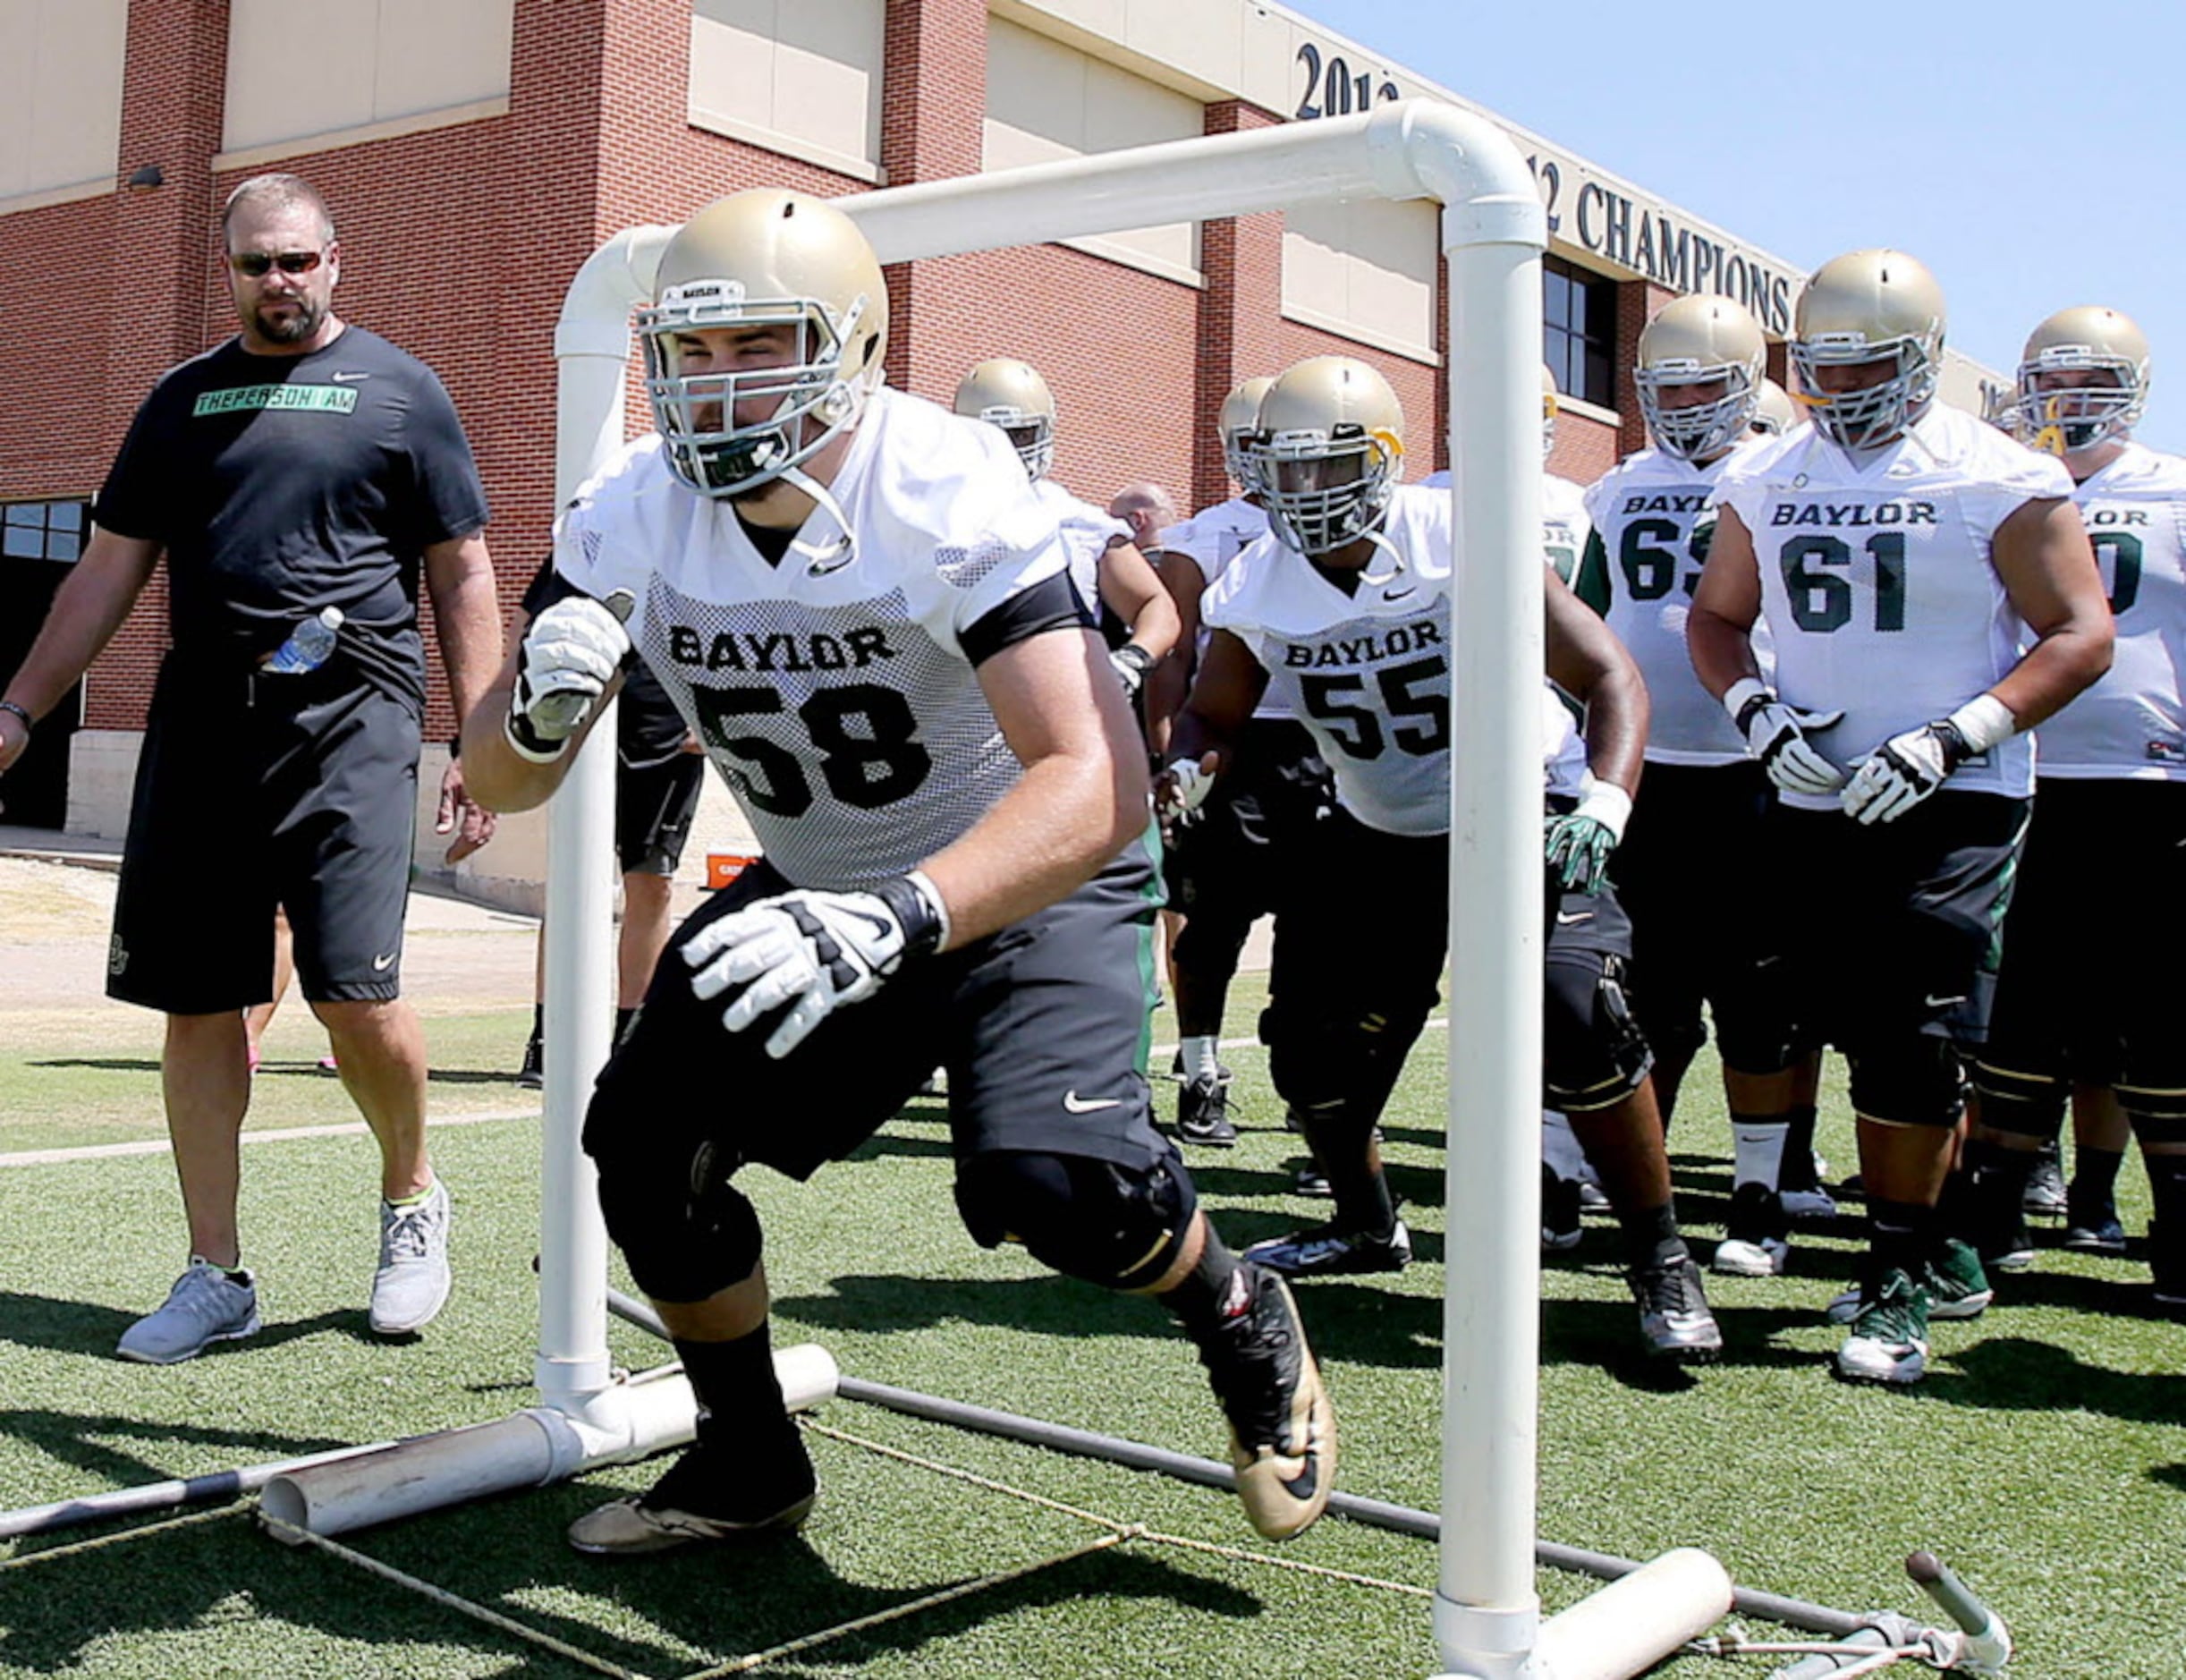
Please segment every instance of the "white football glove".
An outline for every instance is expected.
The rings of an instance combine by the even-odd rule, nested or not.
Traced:
[[[1110,652],[1109,660],[1123,684],[1127,700],[1136,702],[1147,675],[1156,662],[1147,651],[1135,644],[1127,644]]]
[[[1953,771],[1971,754],[1962,736],[1948,719],[1893,736],[1858,766],[1840,797],[1843,811],[1865,826],[1894,821],[1936,793]]]
[[[945,939],[947,927],[938,892],[917,872],[877,883],[871,891],[835,892],[800,889],[756,902],[706,927],[682,946],[681,955],[692,971],[691,989],[700,1000],[711,1000],[741,986],[722,1017],[725,1028],[740,1032],[778,1009],[788,1010],[766,1041],[767,1053],[778,1059],[788,1056],[835,1010],[871,997],[907,958],[934,951]]]
[[[1836,792],[1844,783],[1841,771],[1806,740],[1807,732],[1826,730],[1843,720],[1842,709],[1813,713],[1788,705],[1755,679],[1746,677],[1726,692],[1722,702],[1748,742],[1749,754],[1759,761],[1772,782],[1784,792],[1817,795]]]
[[[518,670],[504,731],[513,748],[525,759],[541,764],[559,758],[614,679],[631,644],[623,624],[631,598],[620,590],[608,605],[580,595],[560,600],[544,609],[530,627],[520,647]],[[613,604],[623,604],[619,615]]]
[[[1180,756],[1170,762],[1156,786],[1156,802],[1158,813],[1165,821],[1189,822],[1208,798],[1216,780],[1216,774],[1204,768],[1201,759]]]

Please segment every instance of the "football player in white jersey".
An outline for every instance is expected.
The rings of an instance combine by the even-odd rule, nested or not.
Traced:
[[[1174,1120],[1176,1135],[1188,1144],[1226,1149],[1237,1139],[1228,1104],[1229,1077],[1216,1053],[1227,996],[1251,927],[1259,917],[1272,913],[1283,927],[1285,895],[1303,883],[1296,848],[1334,802],[1328,771],[1311,736],[1278,696],[1266,695],[1237,735],[1232,762],[1218,791],[1184,823],[1170,825],[1166,862],[1170,907],[1182,921],[1170,946],[1182,1081]],[[1169,529],[1163,536],[1157,567],[1177,604],[1196,670],[1210,636],[1201,619],[1203,598],[1268,527],[1249,479],[1244,444],[1257,430],[1259,402],[1274,381],[1263,376],[1241,382],[1224,400],[1217,420],[1225,466],[1241,492]]]
[[[1633,1008],[1656,1058],[1652,1080],[1667,1124],[1687,1068],[1707,1037],[1702,1004],[1714,1017],[1734,1141],[1733,1189],[1725,1236],[1710,1262],[1716,1271],[1758,1277],[1781,1272],[1790,1252],[1784,1188],[1804,1193],[1803,1210],[1822,1213],[1812,1169],[1815,1060],[1793,1046],[1791,1019],[1750,907],[1764,898],[1770,878],[1758,838],[1770,785],[1730,720],[1695,675],[1686,648],[1685,624],[1714,523],[1707,501],[1731,462],[1761,445],[1751,431],[1765,378],[1766,342],[1750,313],[1730,298],[1694,294],[1669,302],[1641,332],[1633,378],[1652,445],[1623,460],[1585,493],[1592,532],[1576,588],[1634,657],[1651,699],[1646,776],[1615,867],[1618,892],[1634,925]]]
[[[734,792],[767,855],[679,929],[626,1039],[599,1078],[584,1129],[607,1227],[670,1330],[700,1404],[697,1441],[649,1491],[580,1518],[570,1539],[587,1553],[641,1553],[801,1523],[817,1481],[773,1372],[758,1219],[733,1175],[754,1160],[801,1180],[860,1144],[945,1062],[960,1216],[984,1246],[1013,1237],[1058,1271],[1159,1299],[1194,1339],[1230,1422],[1238,1489],[1256,1529],[1284,1539],[1317,1516],[1334,1470],[1334,1419],[1281,1277],[1230,1255],[1198,1209],[1190,1174],[1153,1125],[1143,1060],[1153,882],[1143,749],[1068,577],[1060,531],[996,431],[882,386],[887,293],[870,247],[846,216],[823,201],[771,189],[732,194],[695,214],[664,250],[655,306],[639,316],[657,433],[630,443],[579,493],[558,522],[554,563],[568,593],[540,611],[495,690],[465,723],[478,794],[505,810],[547,799],[630,654],[644,658]]]
[[[1813,1042],[1834,1042],[1849,1060],[1871,1246],[1860,1287],[1833,1303],[1832,1317],[1851,1325],[1834,1367],[1845,1379],[1907,1385],[1924,1372],[1930,1317],[1974,1317],[1992,1294],[1977,1256],[1945,1234],[1936,1211],[1961,1115],[1962,1059],[1986,1032],[2003,914],[2033,785],[2031,741],[2025,734],[2101,675],[2111,656],[2110,616],[2064,471],[1936,399],[1945,313],[1940,287],[1913,258],[1880,249],[1846,254],[1818,268],[1798,302],[1791,352],[1812,423],[1732,462],[1715,490],[1719,522],[1687,626],[1692,662],[1778,790],[1767,853],[1782,886],[1775,903],[1798,1020]],[[1763,681],[1751,639],[1764,613],[1775,648],[1775,688]]]
[[[1304,1113],[1307,1139],[1336,1200],[1332,1222],[1249,1250],[1260,1263],[1301,1277],[1401,1269],[1411,1259],[1410,1240],[1381,1167],[1374,1128],[1438,994],[1447,930],[1450,774],[1451,512],[1449,493],[1394,482],[1402,451],[1402,412],[1382,376],[1355,359],[1319,356],[1287,369],[1262,399],[1252,465],[1273,528],[1210,592],[1206,616],[1215,630],[1206,665],[1175,731],[1164,794],[1184,805],[1199,796],[1265,692],[1280,693],[1314,735],[1334,776],[1340,808],[1315,829],[1305,873],[1313,881],[1371,880],[1378,902],[1406,906],[1402,914],[1363,926],[1356,900],[1332,892],[1300,896],[1278,944],[1264,1033],[1278,1091]],[[1648,1051],[1623,999],[1629,929],[1605,876],[1639,773],[1648,708],[1640,674],[1606,629],[1546,567],[1548,675],[1589,708],[1585,741],[1546,682],[1540,693],[1546,786],[1544,1101],[1570,1116],[1623,1226],[1630,1279],[1649,1353],[1682,1362],[1714,1357],[1723,1341],[1675,1222],[1663,1133],[1648,1080]]]
[[[1750,423],[1750,431],[1757,436],[1775,437],[1786,434],[1803,423],[1788,393],[1773,378],[1764,377],[1760,382],[1760,389]]]
[[[1006,434],[1038,495],[1063,528],[1072,581],[1087,607],[1102,621],[1113,666],[1135,706],[1147,691],[1149,677],[1179,646],[1177,611],[1148,559],[1133,545],[1130,525],[1072,495],[1052,478],[1057,406],[1045,378],[1030,364],[1014,359],[990,359],[973,365],[960,381],[953,402],[956,413],[999,426]],[[1141,716],[1150,733],[1165,733],[1165,717]],[[1153,692],[1178,697],[1182,685],[1156,683]]]
[[[2099,1252],[2125,1252],[2113,1191],[2125,1137],[2089,1135],[2120,1107],[2141,1141],[2156,1206],[2150,1247],[2157,1303],[2172,1314],[2186,1313],[2186,1031],[2181,1031],[2175,962],[2186,940],[2186,894],[2148,890],[2142,877],[2116,864],[2121,836],[2146,854],[2175,858],[2186,845],[2186,459],[2157,454],[2131,438],[2149,387],[2149,346],[2137,325],[2115,310],[2081,305],[2051,315],[2029,336],[2018,371],[2020,434],[2062,458],[2106,587],[2117,633],[2112,668],[2038,730],[2038,796],[2010,909],[1994,1022],[1973,1071],[1978,1107],[1963,1156],[1970,1237],[2009,1269],[2031,1257],[2019,1207],[2038,1147],[2058,1135],[2069,1090],[2083,1120],[2068,1208],[2065,1246]]]
[[[1592,530],[1584,487],[1555,472],[1545,472],[1542,488],[1543,554],[1560,579],[1568,584],[1574,582]],[[1554,451],[1560,397],[1553,371],[1544,363],[1541,373],[1543,412],[1542,458],[1545,467]],[[1446,490],[1451,481],[1451,471],[1443,468],[1428,474],[1419,481],[1424,488]]]

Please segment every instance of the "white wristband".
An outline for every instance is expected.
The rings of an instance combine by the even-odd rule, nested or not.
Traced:
[[[2019,725],[2012,711],[1991,692],[1983,692],[1957,709],[1947,719],[1964,740],[1970,753],[1978,756],[2007,740],[2018,731]]]
[[[1765,683],[1755,677],[1743,677],[1735,682],[1722,696],[1721,704],[1734,724],[1738,723],[1741,714],[1750,700],[1757,697],[1767,697],[1770,692]]]
[[[1581,798],[1573,814],[1597,821],[1609,830],[1614,839],[1621,843],[1633,807],[1631,796],[1619,785],[1593,776],[1589,772],[1582,786]]]

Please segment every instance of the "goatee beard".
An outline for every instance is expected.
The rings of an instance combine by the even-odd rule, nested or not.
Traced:
[[[325,310],[307,302],[298,302],[294,315],[284,321],[268,318],[267,311],[261,310],[256,312],[256,325],[262,336],[271,344],[290,344],[305,342],[314,335],[324,319]]]

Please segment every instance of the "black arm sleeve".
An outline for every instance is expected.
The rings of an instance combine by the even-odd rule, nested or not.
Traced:
[[[1060,628],[1093,628],[1095,624],[1065,571],[1061,571],[1014,595],[966,628],[960,640],[967,659],[976,667],[1007,647],[1042,632]]]

